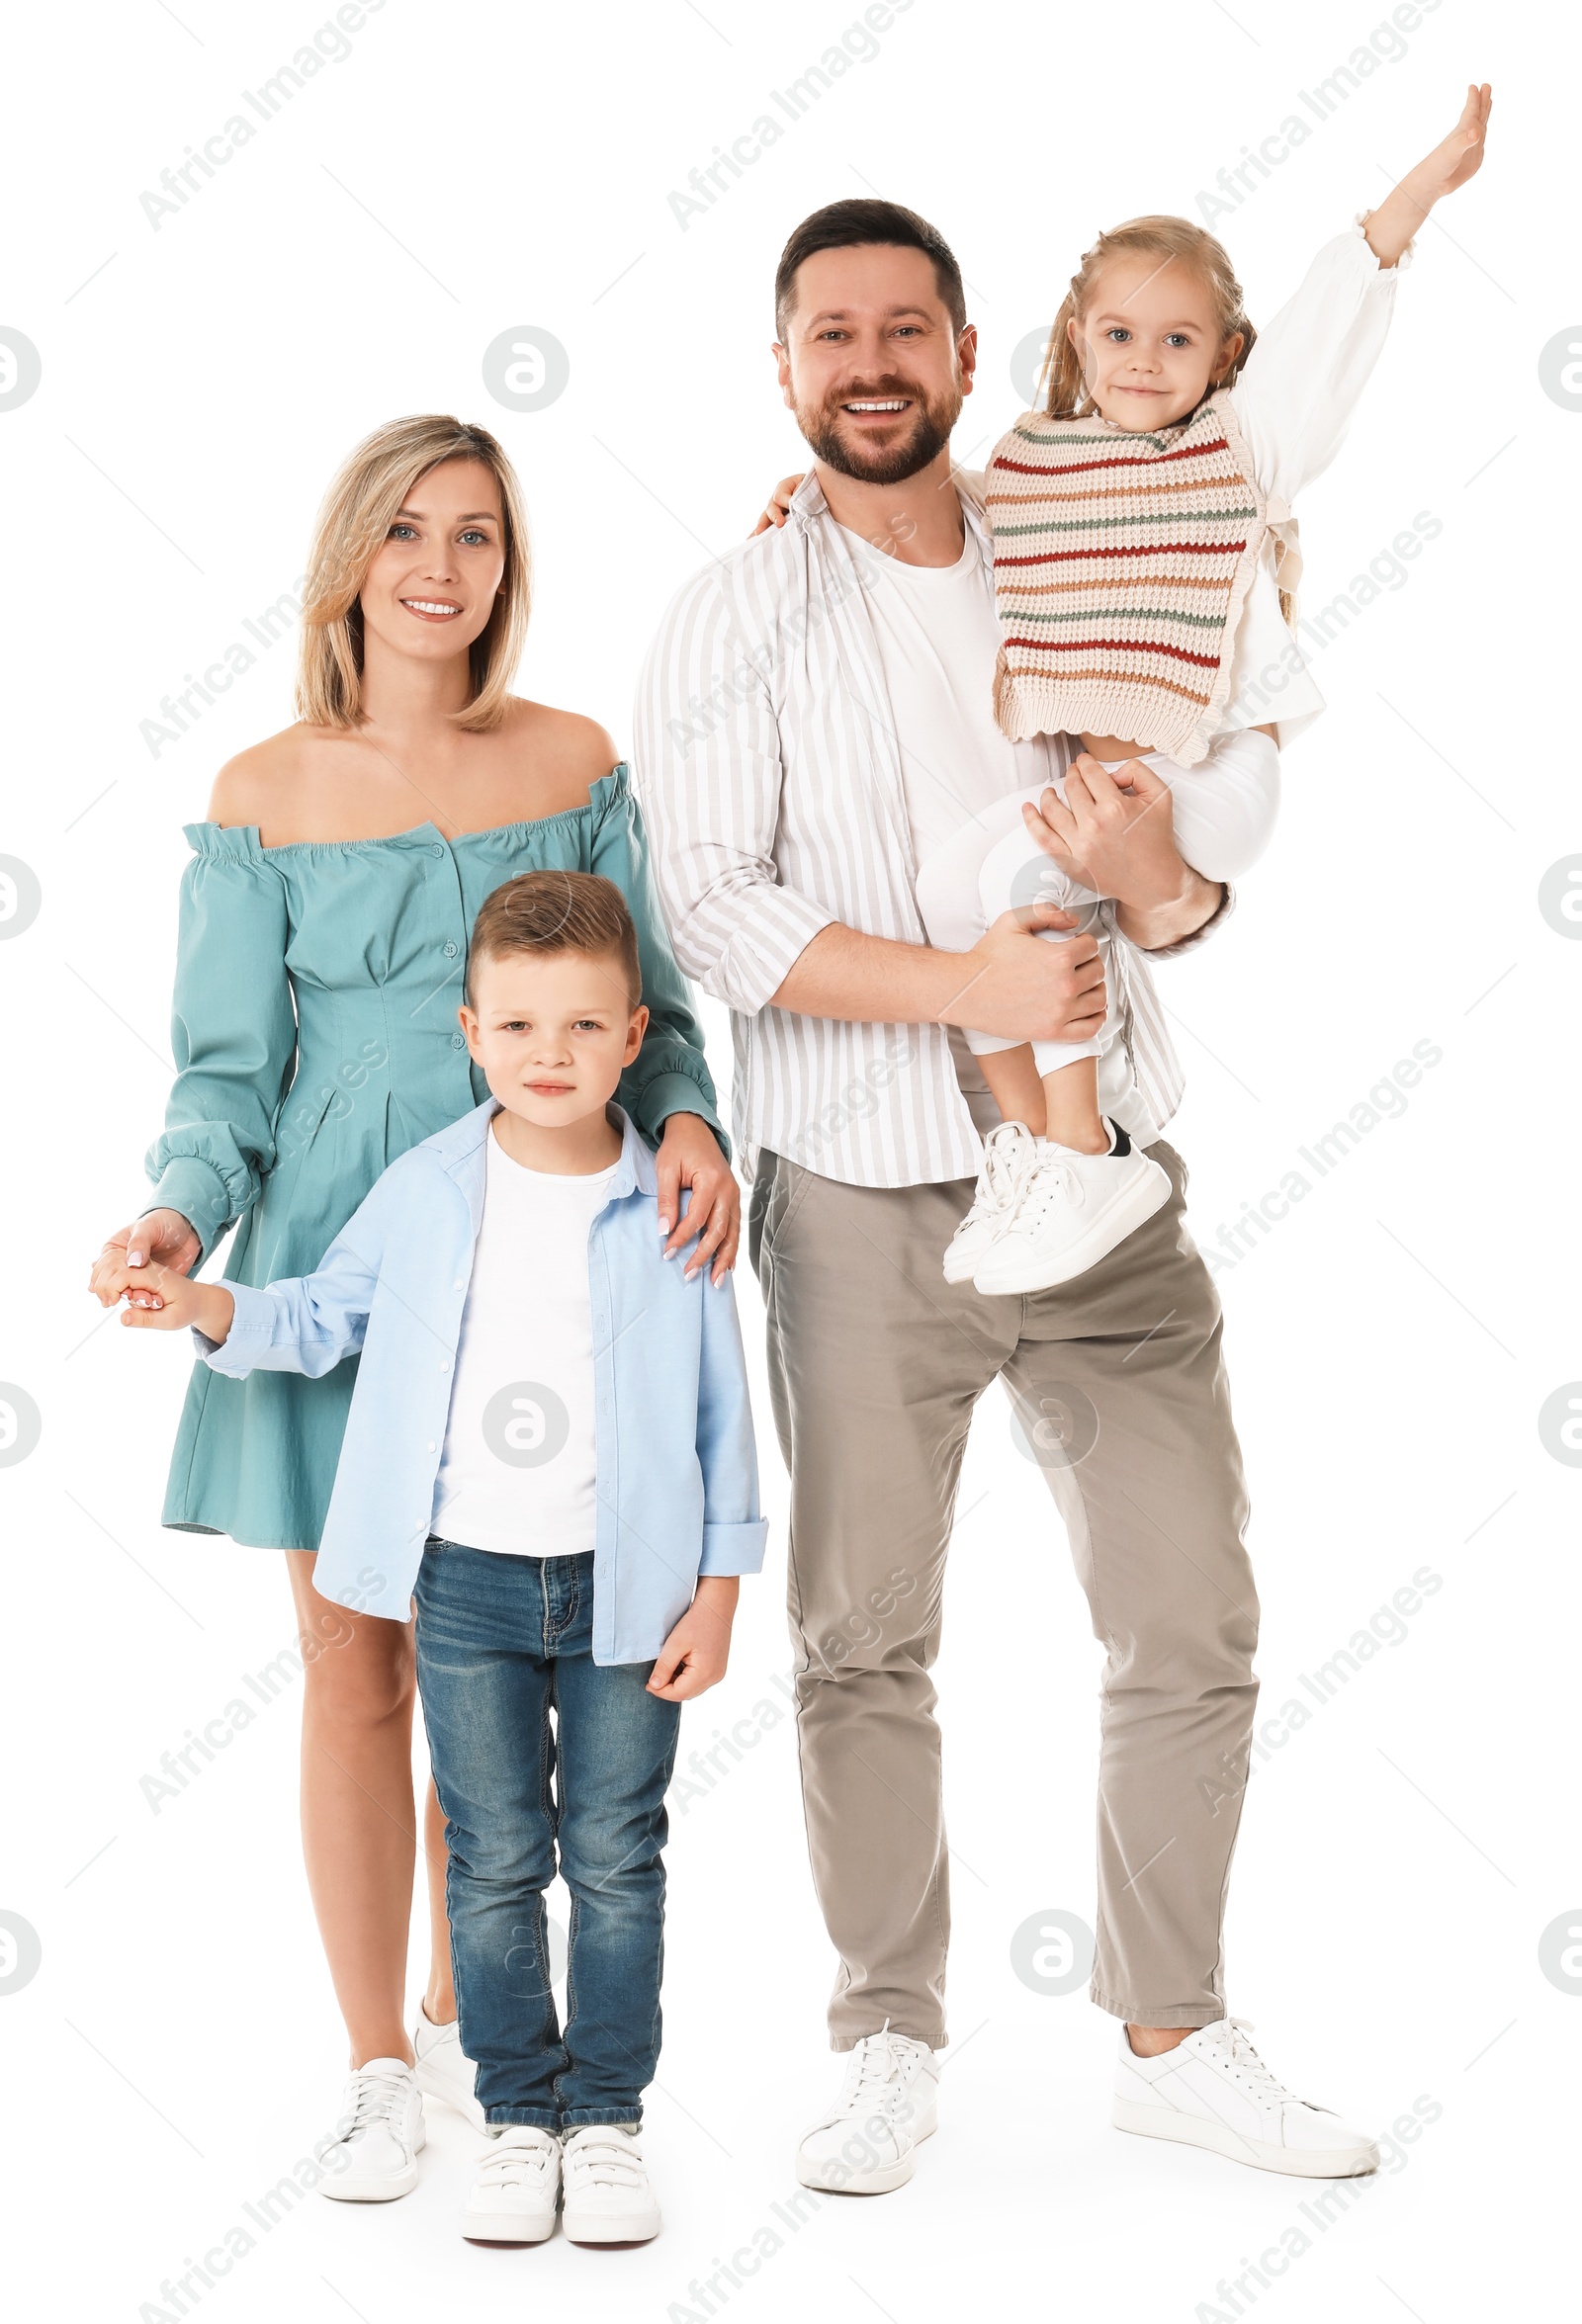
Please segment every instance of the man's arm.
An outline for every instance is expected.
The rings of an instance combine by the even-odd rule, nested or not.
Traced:
[[[780,879],[774,853],[783,773],[779,730],[767,680],[776,651],[798,649],[771,628],[756,646],[737,635],[717,576],[705,571],[683,590],[665,617],[640,681],[635,715],[634,779],[652,839],[656,874],[678,962],[710,993],[745,1015],[772,1006],[850,1022],[971,1024],[1009,1039],[1082,1040],[1097,1032],[1104,1013],[1101,967],[1091,935],[1058,945],[1037,942],[1033,929],[1074,924],[1054,909],[1003,918],[970,954],[954,954],[859,933]]]
[[[1106,1005],[1103,972],[1095,939],[1088,934],[1054,946],[1037,941],[1037,928],[1075,927],[1075,919],[1050,905],[1002,915],[970,953],[951,953],[869,936],[837,923],[828,926],[810,942],[772,997],[772,1005],[819,1017],[882,1023],[935,1022],[980,1028],[1006,1039],[1079,1041],[1094,1037],[1102,1026]]]

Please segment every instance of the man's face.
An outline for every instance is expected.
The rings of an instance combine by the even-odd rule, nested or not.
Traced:
[[[926,468],[946,444],[973,381],[977,335],[970,325],[957,334],[936,286],[932,261],[919,249],[876,244],[820,252],[799,268],[784,342],[776,345],[783,396],[816,457],[837,473],[867,483],[895,484]]]

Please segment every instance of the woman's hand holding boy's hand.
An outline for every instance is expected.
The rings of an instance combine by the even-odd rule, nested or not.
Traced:
[[[727,1670],[732,1626],[740,1590],[739,1577],[700,1577],[692,1604],[669,1633],[656,1661],[646,1689],[661,1700],[681,1702],[699,1695],[721,1679]]]
[[[170,1331],[194,1327],[218,1344],[227,1337],[234,1315],[234,1298],[224,1285],[191,1281],[185,1274],[152,1260],[142,1267],[101,1265],[96,1272],[95,1290],[107,1305],[124,1296],[129,1302],[121,1321],[125,1327]]]
[[[123,1292],[109,1288],[112,1279],[130,1265],[141,1267],[148,1261],[158,1261],[184,1275],[189,1273],[201,1255],[202,1247],[198,1235],[184,1215],[167,1207],[146,1213],[108,1240],[91,1269],[89,1290],[107,1308],[115,1305]]]

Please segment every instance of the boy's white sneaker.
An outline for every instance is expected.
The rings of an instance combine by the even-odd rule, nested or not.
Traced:
[[[427,2097],[442,2102],[464,2116],[475,2129],[482,2131],[487,2127],[484,2111],[475,2095],[476,2064],[462,2051],[458,2022],[434,2024],[421,2005],[411,2033],[416,2061],[415,2073],[419,2090]]]
[[[1247,2022],[1226,2018],[1197,2030],[1175,2048],[1152,2059],[1136,2055],[1123,2024],[1112,2119],[1123,2130],[1195,2145],[1260,2169],[1311,2178],[1347,2178],[1376,2171],[1380,2156],[1373,2140],[1329,2110],[1299,2100],[1273,2076],[1248,2038]]]
[[[478,2172],[464,2211],[463,2235],[470,2240],[518,2244],[536,2243],[548,2238],[554,2230],[561,2178],[561,2145],[554,2133],[536,2125],[507,2125],[497,2133],[480,2158]]]
[[[984,1141],[984,1156],[971,1204],[944,1254],[943,1271],[946,1282],[958,1284],[972,1280],[997,1239],[1013,1214],[1024,1182],[1038,1159],[1039,1143],[1020,1121],[1010,1121],[999,1124]]]
[[[1165,1169],[1134,1146],[1124,1133],[1113,1129],[1114,1145],[1108,1154],[1088,1155],[1046,1141],[1022,1186],[1014,1213],[999,1232],[974,1275],[975,1288],[990,1296],[1030,1293],[1071,1281],[1088,1271],[1165,1205],[1171,1195],[1171,1181]]]
[[[343,2109],[333,2134],[314,2150],[326,2175],[317,2192],[336,2200],[387,2201],[408,2195],[417,2184],[416,2156],[426,2141],[421,2097],[413,2069],[397,2058],[373,2059],[352,2074],[346,2089]]]
[[[659,2235],[662,2219],[644,2166],[637,2125],[589,2125],[567,2132],[563,2146],[564,2197],[563,2229],[570,2240],[583,2244],[610,2245],[643,2243]]]
[[[864,2195],[888,2193],[913,2178],[917,2146],[936,2129],[938,2065],[928,2044],[886,2030],[860,2039],[849,2055],[841,2094],[833,2111],[804,2135],[797,2153],[797,2176],[809,2188]]]

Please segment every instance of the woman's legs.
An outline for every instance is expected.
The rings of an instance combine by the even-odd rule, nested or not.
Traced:
[[[355,1613],[320,1596],[312,1585],[314,1552],[287,1552],[305,1666],[301,1798],[305,1860],[318,1928],[349,2037],[353,2069],[376,2057],[412,2058],[404,2020],[406,1960],[416,1840],[411,1755],[415,1663],[410,1626]],[[442,1974],[430,1982],[431,2017],[455,2016],[449,1992],[449,1947],[443,1906],[444,1829],[425,1814],[432,1923]],[[433,1904],[436,1854],[440,1902]]]

